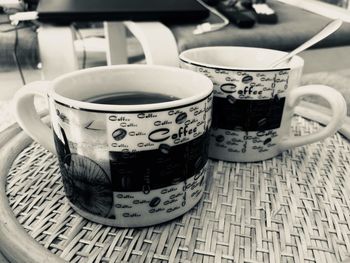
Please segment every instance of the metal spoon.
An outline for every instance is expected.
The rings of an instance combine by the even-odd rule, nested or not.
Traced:
[[[283,62],[287,60],[292,58],[292,57],[310,47],[328,36],[335,32],[342,24],[342,20],[338,19],[335,20],[329,23],[319,32],[310,39],[292,51],[285,55],[281,58],[272,63],[271,63],[269,67],[274,68],[276,67]]]

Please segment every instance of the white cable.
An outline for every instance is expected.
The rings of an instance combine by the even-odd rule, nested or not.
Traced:
[[[221,23],[212,23],[208,22],[201,24],[197,25],[196,29],[193,32],[194,35],[202,34],[219,30],[228,25],[229,24],[229,20],[223,15],[214,8],[206,4],[201,0],[196,0],[211,12],[224,21]]]
[[[31,12],[19,12],[15,14],[9,16],[9,19],[14,22],[22,21],[35,20],[38,18],[38,12],[34,11],[29,11]]]

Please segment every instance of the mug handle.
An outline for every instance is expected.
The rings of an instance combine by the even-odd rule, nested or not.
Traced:
[[[14,104],[14,111],[15,117],[18,123],[25,132],[36,141],[52,153],[56,154],[55,146],[52,132],[51,128],[46,125],[41,119],[38,113],[35,108],[34,101],[34,96],[39,96],[44,97],[46,100],[48,96],[48,90],[51,85],[49,81],[36,81],[26,85],[16,92],[13,102]]]
[[[341,93],[334,89],[330,87],[322,85],[309,85],[305,86],[299,87],[290,92],[286,107],[290,110],[295,107],[302,97],[306,96],[315,95],[323,98],[328,102],[332,112],[332,116],[331,120],[325,127],[314,133],[308,135],[302,136],[297,136],[289,135],[282,139],[279,144],[279,148],[283,151],[291,148],[303,145],[312,143],[323,139],[335,133],[342,125],[345,119],[347,111],[347,108],[345,100]]]

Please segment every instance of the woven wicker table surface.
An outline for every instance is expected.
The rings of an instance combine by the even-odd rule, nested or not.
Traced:
[[[40,244],[41,249],[48,251],[69,262],[314,262],[341,262],[350,257],[350,142],[342,135],[338,133],[333,136],[314,144],[295,148],[267,161],[252,163],[232,163],[210,160],[210,172],[203,197],[197,206],[184,215],[172,221],[151,227],[134,229],[124,229],[105,226],[88,221],[77,214],[69,205],[65,197],[56,157],[36,143],[26,143],[7,172],[5,186],[7,204],[16,221],[30,237],[29,242]],[[296,135],[308,134],[321,128],[319,123],[297,116],[293,121],[293,130]],[[29,262],[31,257],[36,258],[36,251],[26,248]],[[0,247],[7,256],[11,254],[11,248]],[[5,244],[7,236],[0,236],[0,243]],[[11,245],[14,251],[25,249]],[[11,260],[21,261],[12,253]],[[49,262],[55,258],[46,261],[38,257],[38,261]]]

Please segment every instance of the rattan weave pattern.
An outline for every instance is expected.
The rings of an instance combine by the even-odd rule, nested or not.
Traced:
[[[184,215],[170,222],[151,227],[135,229],[120,229],[96,224],[84,219],[71,209],[65,198],[59,172],[57,159],[36,143],[32,144],[17,157],[8,176],[7,193],[10,205],[19,222],[37,242],[69,262],[250,262],[338,262],[350,257],[350,145],[347,139],[337,134],[318,143],[296,148],[270,160],[254,163],[230,163],[219,161],[211,161],[211,171],[203,198],[196,207]],[[318,123],[298,117],[294,119],[293,130],[298,135],[307,134],[321,128]]]

